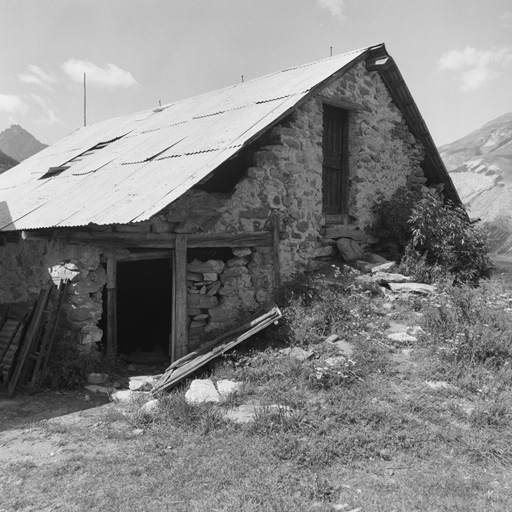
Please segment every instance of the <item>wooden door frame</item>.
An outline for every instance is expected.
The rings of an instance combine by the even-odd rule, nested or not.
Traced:
[[[172,272],[171,283],[171,328],[169,339],[169,354],[173,361],[186,355],[188,348],[188,329],[186,271],[187,259],[187,235],[177,235],[176,240],[176,245],[174,249],[169,251],[150,251],[132,254],[118,259],[114,256],[108,256],[106,260],[107,286],[107,324],[106,355],[117,355],[117,346],[118,342],[117,335],[117,267],[119,262],[123,262],[158,259],[170,259]]]

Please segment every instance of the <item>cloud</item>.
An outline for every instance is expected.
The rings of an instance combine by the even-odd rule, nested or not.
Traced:
[[[329,10],[332,15],[337,18],[341,22],[345,20],[344,11],[344,6],[345,0],[316,0],[318,7]]]
[[[56,115],[56,109],[50,99],[35,94],[31,94],[30,97],[32,101],[36,108],[35,110],[40,114],[40,117],[34,120],[35,123],[40,124],[44,124],[51,125],[60,123],[64,122]]]
[[[443,54],[438,61],[438,69],[442,71],[448,71],[459,72],[462,84],[461,85],[462,90],[467,92],[478,89],[491,80],[500,76],[501,69],[512,63],[512,48],[506,47],[498,48],[494,48],[490,50],[478,50],[467,46],[464,50],[451,50]]]
[[[21,113],[25,113],[28,107],[20,96],[12,95],[0,94],[0,111],[8,114]]]
[[[36,65],[29,65],[28,67],[29,73],[23,74],[18,75],[19,80],[26,83],[33,84],[47,88],[51,89],[51,85],[57,82],[56,78],[52,75],[45,72],[39,67]]]
[[[512,26],[512,13],[511,11],[507,11],[497,18],[502,21],[501,22],[500,26],[507,28],[511,28]]]
[[[137,82],[130,72],[126,71],[111,63],[106,64],[104,69],[88,61],[83,61],[75,59],[70,59],[62,65],[62,69],[71,79],[77,82],[83,82],[83,74],[87,73],[87,85],[92,84],[108,88],[126,88],[136,86]]]

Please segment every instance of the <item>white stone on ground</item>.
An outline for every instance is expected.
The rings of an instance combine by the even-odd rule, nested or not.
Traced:
[[[212,380],[210,379],[195,379],[191,384],[189,390],[185,394],[185,398],[188,403],[220,402],[221,398]]]
[[[143,404],[139,410],[140,413],[146,417],[153,418],[151,419],[155,418],[159,411],[160,405],[159,400],[157,399],[153,399]]]
[[[231,394],[239,390],[242,386],[242,382],[238,382],[225,379],[220,379],[216,384],[218,392],[223,399],[227,398]]]
[[[129,389],[133,391],[151,391],[154,386],[154,376],[134,376],[129,378]]]
[[[390,288],[393,292],[416,293],[424,295],[432,294],[436,290],[435,286],[419,283],[389,283]]]
[[[388,334],[387,337],[388,339],[396,342],[405,343],[411,343],[416,342],[418,341],[416,337],[412,336],[411,336],[405,332],[393,332],[395,333]]]

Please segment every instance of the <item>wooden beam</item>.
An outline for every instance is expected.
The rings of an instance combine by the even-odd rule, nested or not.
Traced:
[[[160,234],[152,233],[124,233],[82,232],[59,232],[56,237],[73,242],[97,244],[119,247],[127,247],[175,249],[177,237],[182,235],[164,233]],[[268,230],[248,233],[232,234],[197,234],[187,235],[187,247],[192,248],[241,247],[271,247],[273,242],[272,233]],[[48,238],[47,234],[40,235],[36,233],[27,234],[27,239],[35,239]]]
[[[274,261],[275,283],[275,287],[274,294],[275,296],[281,287],[281,277],[280,254],[280,246],[279,223],[279,218],[278,214],[275,210],[272,215],[273,227],[273,247]]]
[[[188,327],[187,304],[187,288],[186,277],[187,255],[187,235],[177,235],[174,262],[173,268],[174,268],[173,278],[174,286],[174,325],[172,326],[174,331],[173,342],[171,353],[172,360],[179,359],[187,354],[188,350]]]
[[[361,110],[367,112],[371,112],[371,109],[369,107],[359,103],[354,102],[348,99],[342,98],[334,99],[323,96],[319,96],[319,99],[325,104],[339,108],[347,110]]]
[[[117,350],[117,279],[117,260],[113,257],[107,257],[107,284],[106,282],[107,289],[107,342],[106,349],[107,355],[115,355]]]

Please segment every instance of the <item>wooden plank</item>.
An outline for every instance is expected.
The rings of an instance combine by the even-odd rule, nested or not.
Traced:
[[[41,386],[44,380],[50,353],[60,317],[63,304],[66,297],[69,284],[69,280],[60,281],[58,293],[52,306],[52,308],[42,341],[38,353],[36,354],[36,362],[29,381],[29,393],[33,393],[37,388]]]
[[[107,257],[107,284],[106,282],[107,289],[107,340],[106,351],[108,355],[116,354],[117,348],[117,291],[116,287],[117,281],[117,260],[113,257]]]
[[[20,324],[19,320],[8,317],[5,321],[3,325],[0,330],[0,363],[1,363],[13,340],[15,336]]]
[[[4,355],[0,364],[0,370],[2,373],[4,383],[5,382],[9,382],[12,371],[12,367],[15,360],[16,355],[18,351],[20,343],[23,338],[24,331],[26,323],[24,320],[20,320],[19,326],[13,339],[8,349]]]
[[[178,235],[176,239],[175,260],[173,280],[175,284],[175,321],[173,326],[175,330],[174,347],[173,353],[175,358],[178,359],[186,355],[188,350],[188,329],[186,272],[187,260],[187,235]]]
[[[12,375],[8,383],[8,396],[12,397],[16,388],[28,355],[33,349],[34,344],[37,342],[37,335],[40,331],[42,317],[48,301],[49,296],[53,286],[51,283],[47,288],[41,291],[26,333],[23,339],[20,343],[20,349],[14,366]]]
[[[91,243],[121,247],[159,248],[166,249],[174,249],[176,246],[176,240],[179,235],[166,233],[159,234],[155,233],[135,233],[71,232],[72,233],[60,234],[60,237],[71,241]],[[260,247],[264,246],[268,247],[272,247],[272,233],[269,231],[259,231],[255,232],[234,234],[218,233],[220,234],[195,234],[187,235],[187,246],[191,248],[240,247]],[[31,235],[30,238],[41,238],[37,235]]]
[[[175,277],[176,273],[175,262],[176,260],[173,253],[171,261],[171,269],[172,273],[171,284],[171,332],[169,338],[169,355],[171,359],[171,362],[175,360],[176,332],[175,325],[176,327],[176,282]]]
[[[152,392],[153,395],[170,388],[208,362],[234,347],[246,339],[282,318],[282,314],[278,308],[274,307],[269,310],[253,315],[252,320],[244,322],[233,330],[221,336],[199,350],[187,355],[179,360],[173,362],[156,384]]]
[[[272,217],[273,233],[273,246],[274,264],[275,282],[275,286],[274,295],[276,295],[280,289],[282,284],[281,279],[280,251],[279,219],[278,212],[274,211]]]
[[[153,251],[137,253],[131,253],[130,255],[123,257],[118,257],[116,261],[134,261],[149,260],[168,259],[172,258],[173,251],[169,250],[160,250],[156,251]]]

